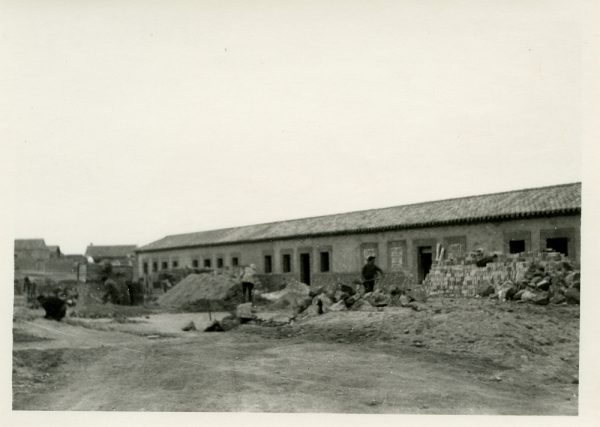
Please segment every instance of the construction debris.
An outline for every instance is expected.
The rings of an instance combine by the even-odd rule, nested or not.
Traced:
[[[338,290],[338,284],[336,283],[331,282],[331,283],[326,284],[316,288],[311,288],[310,291],[310,296],[325,295],[332,301],[335,297],[336,293]]]
[[[573,286],[573,287],[568,288],[564,293],[565,298],[567,303],[572,304],[579,304],[580,300],[580,292],[578,288]]]
[[[283,308],[289,306],[296,312],[302,312],[311,304],[313,299],[310,295],[310,286],[293,279],[287,282],[285,287],[279,291],[261,294],[257,297],[271,303],[276,307]]]
[[[373,305],[367,300],[363,298],[360,298],[352,305],[350,309],[356,311],[360,310],[361,311],[369,311],[373,310]]]
[[[417,285],[410,288],[402,288],[390,286],[366,293],[360,281],[355,281],[350,284],[339,282],[330,282],[319,287],[314,288],[293,279],[288,281],[283,289],[273,292],[258,294],[259,305],[277,309],[284,308],[291,308],[289,323],[300,320],[325,314],[329,312],[350,311],[382,311],[386,307],[391,305],[409,308],[417,312],[428,311],[427,296],[428,286]],[[580,275],[569,262],[554,256],[551,261],[544,264],[530,262],[525,269],[521,267],[511,276],[496,274],[491,281],[486,278],[477,284],[474,296],[478,298],[495,299],[501,302],[511,301],[524,302],[542,306],[550,304],[578,304],[580,299]],[[242,323],[252,322],[265,325],[271,324],[257,317],[255,308],[250,304],[240,304],[231,316],[209,326],[206,331],[219,331],[228,330]],[[499,266],[487,259],[484,267],[476,267],[498,273]],[[433,313],[440,314],[441,308]],[[468,268],[473,268],[474,263]]]
[[[220,321],[216,320],[203,331],[208,332],[222,332],[231,330],[240,325],[241,322],[240,319],[233,315],[230,315],[220,320]]]
[[[182,328],[182,331],[188,332],[189,331],[196,331],[197,329],[193,321],[190,321],[187,325]]]
[[[392,304],[392,299],[390,295],[380,290],[364,294],[364,288],[361,283],[357,281],[351,285],[343,283],[330,284],[309,292],[313,297],[309,304],[304,307],[297,305],[302,309],[298,311],[298,319],[325,314],[330,311],[342,311],[349,310],[372,311],[377,308],[381,309],[386,306]],[[303,291],[300,295],[305,295],[309,287],[301,283],[296,283],[292,286]],[[287,294],[289,291],[283,290],[273,294],[277,296]],[[277,301],[271,296],[272,300]]]
[[[484,283],[479,287],[477,291],[477,295],[481,297],[486,297],[493,294],[495,292],[495,288],[492,285],[488,283]]]
[[[329,307],[329,311],[335,312],[338,311],[343,311],[347,310],[347,308],[345,302],[342,300],[339,301],[333,304]]]
[[[333,303],[332,299],[325,293],[323,293],[318,295],[313,298],[312,304],[317,306],[318,308],[318,314],[322,314],[327,312]]]
[[[548,250],[543,252],[499,255],[495,257],[485,257],[482,253],[477,256],[486,258],[485,264],[473,261],[479,258],[466,259],[460,263],[444,262],[434,265],[425,281],[425,286],[430,296],[468,296],[496,298],[501,301],[515,300],[543,305],[548,304],[579,303],[580,273],[570,259],[559,253]],[[572,296],[567,298],[567,293]]]
[[[253,311],[252,304],[253,303],[245,303],[237,306],[236,311],[236,317],[240,319],[241,319],[242,323],[245,321],[247,321],[255,319],[256,317]]]
[[[573,270],[573,266],[568,262],[564,261],[560,262],[555,261],[544,264],[532,262],[528,265],[527,269],[521,276],[518,281],[508,281],[499,288],[497,295],[501,301],[511,300],[518,300],[526,302],[531,302],[537,305],[558,304],[568,303],[579,304],[579,299],[580,273]]]
[[[391,304],[391,297],[378,290],[374,291],[375,292],[364,294],[363,298],[373,306],[376,307],[383,307]]]

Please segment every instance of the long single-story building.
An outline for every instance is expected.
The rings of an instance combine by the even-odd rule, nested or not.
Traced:
[[[168,236],[137,249],[137,277],[146,277],[171,268],[220,268],[233,267],[254,263],[263,279],[268,281],[291,277],[313,285],[335,280],[358,278],[368,255],[377,256],[377,263],[386,273],[387,280],[409,277],[420,284],[424,279],[442,246],[444,259],[459,258],[467,252],[480,249],[487,253],[514,253],[544,250],[550,248],[567,255],[578,264],[580,255],[581,182],[560,185],[458,198],[377,209]]]

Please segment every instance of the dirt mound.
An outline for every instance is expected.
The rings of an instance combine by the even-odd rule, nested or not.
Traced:
[[[192,311],[221,310],[232,310],[242,300],[241,284],[232,277],[219,274],[203,274],[190,274],[158,299],[158,304],[164,307],[174,307],[185,310]]]
[[[514,369],[513,377],[525,373],[549,384],[570,384],[577,379],[579,354],[579,305],[561,305],[541,306],[512,302],[504,303],[489,299],[457,299],[435,298],[422,305],[418,311],[405,307],[389,307],[384,310],[346,310],[339,312],[332,310],[320,316],[297,317],[293,323],[269,328],[261,327],[247,330],[271,338],[283,338],[300,337],[309,342],[335,342],[351,344],[362,344],[400,352],[410,348],[422,348],[438,354],[492,361],[501,370]]]

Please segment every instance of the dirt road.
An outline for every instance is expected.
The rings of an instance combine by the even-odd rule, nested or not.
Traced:
[[[368,341],[338,342],[325,335],[321,340],[287,330],[246,325],[228,333],[166,333],[176,325],[182,325],[190,316],[201,322],[197,314],[160,314],[151,316],[154,331],[131,324],[133,329],[127,333],[127,324],[119,325],[121,331],[110,331],[36,318],[17,322],[13,358],[13,409],[48,410],[194,411],[329,412],[364,413],[497,414],[577,414],[577,386],[572,384],[550,384],[517,372],[488,359],[445,354],[383,340],[376,345]],[[161,322],[161,316],[170,321]]]

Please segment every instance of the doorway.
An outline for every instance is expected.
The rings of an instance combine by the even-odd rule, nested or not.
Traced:
[[[567,257],[569,255],[568,250],[568,239],[561,237],[554,238],[546,238],[546,247],[555,251],[563,254]]]
[[[422,246],[418,248],[418,282],[421,283],[424,281],[431,268],[433,259],[432,258],[432,246]]]
[[[310,286],[311,270],[310,253],[300,253],[300,278],[301,282],[306,284]]]

